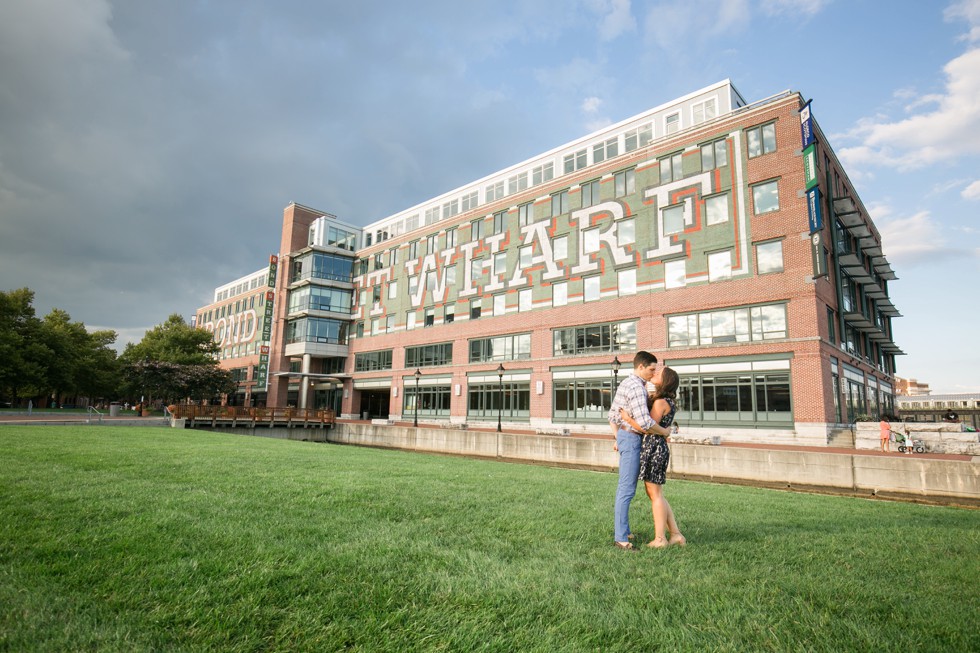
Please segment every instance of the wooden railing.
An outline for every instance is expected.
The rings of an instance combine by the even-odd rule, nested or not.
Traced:
[[[269,408],[213,405],[202,406],[193,405],[175,405],[168,407],[176,419],[185,418],[189,421],[232,421],[274,423],[318,424],[333,426],[336,422],[336,416],[333,410],[325,409]]]

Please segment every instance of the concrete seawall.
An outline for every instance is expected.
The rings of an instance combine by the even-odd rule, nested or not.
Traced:
[[[891,456],[846,452],[824,452],[673,443],[670,472],[674,477],[845,492],[858,494],[901,497],[980,507],[980,465],[977,458],[963,459],[895,455]],[[343,423],[326,433],[327,442],[549,464],[610,471],[618,470],[618,454],[612,450],[612,439],[506,433],[442,428],[419,428],[351,423]]]

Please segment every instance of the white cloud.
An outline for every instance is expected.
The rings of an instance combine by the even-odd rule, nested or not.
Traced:
[[[811,17],[820,12],[823,8],[829,4],[832,0],[761,0],[760,5],[760,9],[768,15],[773,16],[781,14],[791,14],[797,16],[802,16]]]
[[[859,147],[843,148],[852,163],[894,167],[904,170],[914,169],[937,162],[980,153],[980,83],[980,48],[971,50],[949,62],[944,68],[947,80],[944,92],[938,96],[925,96],[907,105],[913,110],[925,103],[936,106],[934,110],[894,122],[878,117],[861,120],[851,134],[863,140]]]
[[[695,41],[699,43],[723,35],[730,36],[742,32],[749,25],[750,12],[748,0],[673,0],[652,5],[644,19],[643,28],[644,38],[669,52],[673,51],[679,42]]]
[[[977,180],[968,185],[961,191],[961,195],[964,199],[971,200],[980,200],[980,180]]]
[[[587,114],[593,114],[598,111],[603,102],[602,99],[594,96],[590,96],[583,101],[581,109]]]
[[[877,206],[869,211],[876,214],[875,219],[882,237],[883,250],[890,263],[910,266],[921,263],[935,263],[953,258],[976,257],[978,252],[949,245],[938,222],[932,217],[929,211],[921,211],[911,216],[886,219],[881,217],[891,215],[891,208],[886,206]]]
[[[972,42],[980,40],[980,0],[963,0],[950,6],[945,10],[944,15],[945,19],[951,22],[957,19],[964,19],[969,23],[970,29],[964,39]]]
[[[636,29],[636,21],[631,11],[631,0],[590,0],[589,4],[593,10],[603,16],[599,24],[599,36],[601,41],[610,41],[623,34]]]

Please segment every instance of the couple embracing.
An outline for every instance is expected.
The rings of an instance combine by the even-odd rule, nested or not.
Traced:
[[[610,410],[608,418],[616,433],[615,451],[619,451],[620,461],[619,480],[615,503],[615,546],[625,550],[633,550],[632,535],[629,525],[629,510],[639,477],[644,480],[646,491],[651,501],[656,537],[646,545],[652,548],[662,548],[672,545],[684,546],[686,541],[675,520],[672,510],[663,493],[670,453],[666,439],[676,411],[675,400],[679,379],[675,371],[658,364],[656,356],[646,351],[640,351],[634,356],[632,373],[620,384]],[[647,381],[656,385],[656,393],[647,394]]]

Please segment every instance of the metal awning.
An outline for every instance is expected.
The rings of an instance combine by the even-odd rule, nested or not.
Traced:
[[[849,325],[862,331],[867,331],[878,328],[873,321],[861,313],[859,312],[848,312],[843,314],[844,319]]]

